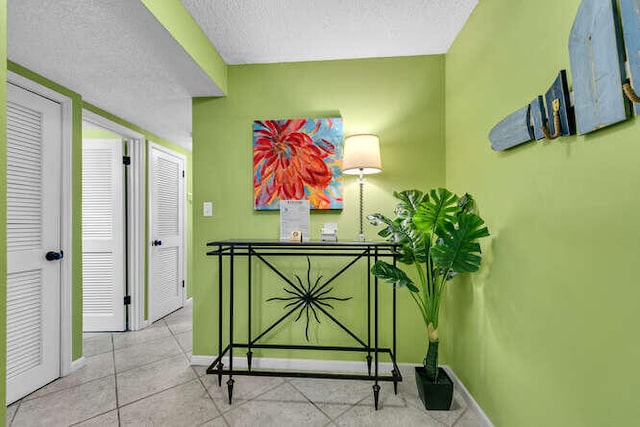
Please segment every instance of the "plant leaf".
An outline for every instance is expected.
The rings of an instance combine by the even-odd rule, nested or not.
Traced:
[[[475,213],[475,201],[471,195],[467,193],[466,193],[461,197],[459,198],[458,205],[463,213],[471,212],[469,213]]]
[[[379,213],[369,215],[367,217],[372,225],[378,225],[383,224],[387,226],[383,228],[377,234],[392,243],[405,244],[410,240],[410,236],[407,234],[407,230],[404,229],[401,223],[398,219],[392,220],[385,216]]]
[[[438,233],[439,239],[431,250],[432,257],[436,266],[444,272],[451,270],[458,273],[469,272],[474,272],[479,269],[481,261],[480,250],[480,246],[477,242],[478,239],[489,235],[489,230],[484,226],[484,221],[477,215],[473,213],[463,213],[458,216],[457,226],[451,222],[445,222],[442,228]]]
[[[397,217],[405,220],[412,221],[414,215],[418,207],[424,200],[428,200],[428,195],[425,195],[422,191],[416,190],[406,190],[401,192],[395,192],[394,190],[393,196],[400,201],[394,210]]]
[[[372,225],[379,225],[383,224],[387,226],[378,231],[378,235],[382,237],[389,242],[401,245],[397,250],[399,256],[398,261],[407,264],[413,263],[416,258],[414,248],[417,240],[419,241],[421,235],[416,235],[415,231],[407,227],[405,222],[400,218],[392,220],[379,213],[367,216]]]
[[[397,288],[406,287],[412,292],[419,292],[419,290],[414,283],[406,274],[403,270],[393,265],[383,261],[377,261],[371,269],[371,273],[375,276],[392,284],[396,283]]]
[[[458,206],[458,197],[447,189],[441,188],[436,189],[430,191],[430,201],[428,197],[422,202],[416,211],[413,220],[416,227],[421,231],[425,233],[431,233],[444,226],[445,223],[454,223],[456,220],[456,216],[460,210],[460,206]]]

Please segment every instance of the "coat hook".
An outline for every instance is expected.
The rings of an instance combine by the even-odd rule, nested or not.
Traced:
[[[624,84],[623,85],[623,90],[628,99],[635,103],[640,103],[640,97],[634,90],[630,83],[626,83]]]
[[[559,114],[560,106],[560,99],[554,99],[552,103],[555,132],[552,136],[549,131],[545,125],[541,126],[541,130],[546,138],[546,139],[551,140],[557,139],[560,135],[561,131],[560,129],[561,125],[560,112]]]

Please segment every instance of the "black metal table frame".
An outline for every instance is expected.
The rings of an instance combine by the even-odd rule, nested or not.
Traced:
[[[396,313],[397,307],[396,288],[392,285],[392,349],[379,347],[379,301],[378,278],[373,275],[373,342],[371,347],[371,300],[372,276],[370,272],[372,263],[382,258],[391,258],[396,263],[396,245],[384,242],[342,242],[338,243],[312,242],[294,243],[288,242],[232,240],[206,243],[210,247],[218,246],[216,250],[208,251],[207,256],[218,256],[218,356],[208,368],[207,374],[218,374],[218,385],[222,386],[222,375],[230,376],[227,382],[229,402],[231,405],[233,395],[234,375],[359,380],[373,380],[374,406],[378,409],[380,381],[393,382],[396,395],[398,382],[402,382],[402,376],[396,362]],[[254,258],[259,260],[289,285],[297,289],[296,284],[275,267],[266,257],[281,257],[283,256],[330,257],[347,257],[352,259],[317,289],[315,294],[330,284],[361,259],[367,259],[367,342],[361,339],[321,306],[316,304],[318,309],[361,345],[352,347],[340,346],[261,344],[257,342],[306,303],[303,299],[278,320],[254,338],[252,334],[252,262]],[[286,371],[252,370],[252,349],[276,349],[362,352],[367,354],[366,359],[368,374],[304,372]],[[248,268],[247,287],[248,343],[235,343],[233,337],[234,299],[234,257],[246,257]],[[223,313],[224,267],[223,260],[226,256],[229,261],[228,286],[229,296],[228,325],[229,343],[223,348]],[[233,369],[233,348],[247,349],[247,369]],[[388,354],[393,365],[390,375],[384,375],[379,372],[379,354]],[[225,368],[223,359],[228,353],[229,367]]]

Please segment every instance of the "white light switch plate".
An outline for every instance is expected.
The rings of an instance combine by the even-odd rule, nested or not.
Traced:
[[[204,202],[203,207],[203,216],[207,217],[211,217],[212,215],[212,202]]]

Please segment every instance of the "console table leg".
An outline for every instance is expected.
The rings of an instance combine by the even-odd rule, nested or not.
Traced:
[[[252,354],[254,354],[250,351],[246,353],[247,357],[248,370],[251,371],[252,365]]]
[[[220,362],[218,369],[218,386],[220,387],[222,383],[222,373],[224,366],[222,362]]]
[[[394,378],[393,382],[394,386],[394,394],[397,395],[398,393],[398,382],[396,378],[398,377],[398,373],[394,368],[392,371],[392,375]]]
[[[368,375],[371,376],[371,374],[372,358],[370,354],[366,356],[367,365],[368,369]]]
[[[229,402],[230,406],[232,404],[233,388],[234,384],[234,380],[231,378],[227,381],[228,391]]]
[[[374,384],[376,385],[373,385],[374,399],[374,405],[376,410],[378,409],[379,397],[380,387],[378,384]]]

